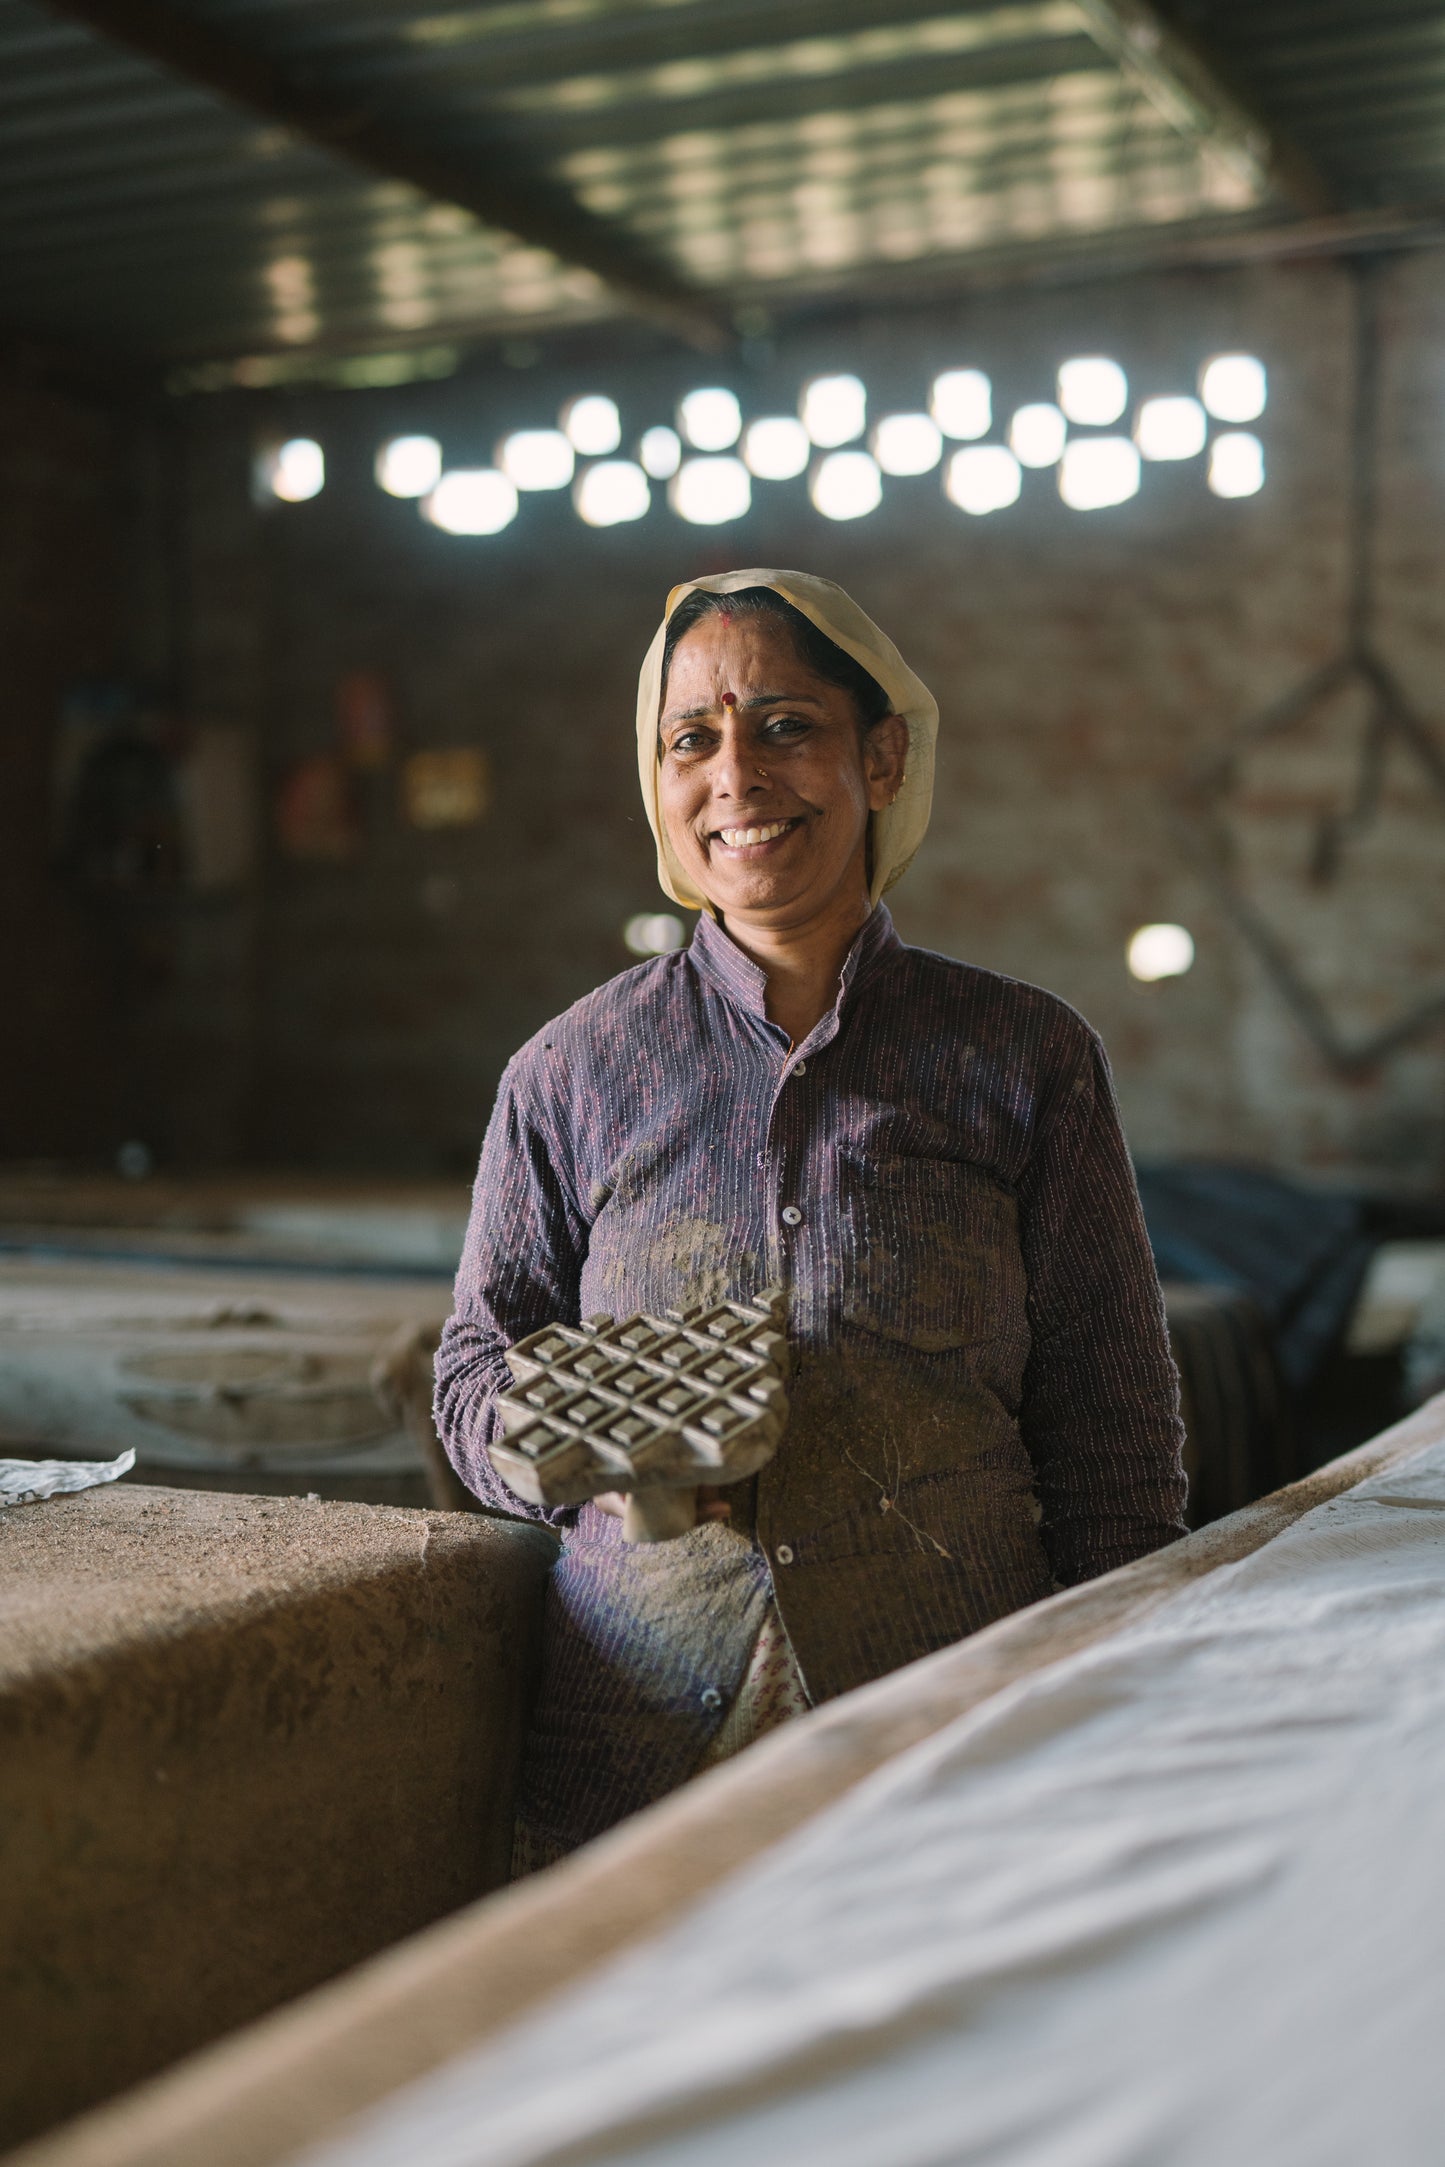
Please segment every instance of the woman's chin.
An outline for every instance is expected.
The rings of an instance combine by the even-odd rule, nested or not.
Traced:
[[[817,885],[803,869],[759,866],[721,869],[715,866],[709,869],[705,894],[722,917],[771,919],[782,913],[790,915],[806,909]]]

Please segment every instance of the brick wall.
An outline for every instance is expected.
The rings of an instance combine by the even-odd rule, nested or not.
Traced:
[[[53,875],[50,824],[55,722],[63,689],[78,678],[108,674],[116,667],[121,612],[120,537],[125,498],[124,446],[115,422],[95,403],[43,389],[25,369],[0,364],[0,640],[4,686],[0,710],[0,999],[5,1051],[0,1060],[0,1156],[84,1153],[104,1146],[117,1122],[113,1049],[119,1014],[115,973],[109,966],[102,929]]]
[[[686,528],[659,506],[641,526],[594,534],[558,499],[532,499],[502,537],[461,542],[435,533],[370,481],[376,442],[403,427],[436,431],[454,464],[486,460],[502,428],[549,421],[567,392],[609,388],[635,428],[660,417],[708,365],[621,347],[399,391],[196,402],[189,409],[189,680],[197,707],[255,723],[271,790],[293,761],[333,743],[336,679],[364,666],[391,682],[404,746],[480,745],[495,770],[495,811],[480,828],[420,834],[399,820],[394,769],[361,781],[364,849],[340,868],[267,859],[245,1031],[251,1067],[216,1079],[230,1113],[214,1130],[262,1157],[458,1170],[472,1160],[501,1064],[521,1039],[569,1000],[626,964],[621,922],[659,902],[631,764],[634,673],[670,582],[693,571],[749,562],[796,564],[836,576],[881,621],[939,696],[944,716],[933,834],[893,903],[905,937],[1050,985],[1104,1032],[1140,1153],[1222,1153],[1404,1188],[1445,1180],[1445,1026],[1357,1076],[1341,1076],[1316,1050],[1181,849],[1168,814],[1178,783],[1249,716],[1329,655],[1344,631],[1351,364],[1349,280],[1336,267],[1310,266],[1165,276],[887,315],[748,359],[747,404],[784,410],[811,369],[856,366],[880,409],[917,405],[936,366],[976,359],[993,373],[1001,404],[1049,395],[1053,365],[1071,350],[1117,352],[1139,391],[1188,389],[1201,356],[1241,345],[1271,368],[1265,493],[1232,505],[1208,496],[1198,467],[1148,469],[1140,498],[1110,513],[1068,513],[1044,474],[1010,513],[973,522],[942,500],[935,478],[891,485],[879,514],[849,527],[813,515],[800,484],[760,486],[751,517],[717,533]],[[1352,1038],[1442,981],[1445,806],[1408,756],[1387,762],[1379,816],[1326,887],[1308,878],[1311,823],[1354,789],[1359,720],[1346,701],[1243,770],[1234,830],[1238,876]],[[1445,324],[1438,256],[1392,263],[1383,281],[1387,398],[1381,479],[1381,645],[1445,745],[1438,661],[1445,627]],[[245,493],[252,437],[270,426],[323,439],[331,479],[314,503],[253,514]],[[1187,978],[1143,988],[1124,969],[1128,933],[1157,918],[1190,926],[1199,960]]]

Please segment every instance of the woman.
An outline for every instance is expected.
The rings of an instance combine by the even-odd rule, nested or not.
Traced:
[[[807,575],[751,569],[679,586],[641,672],[638,714],[639,773],[665,891],[701,914],[690,949],[630,969],[543,1030],[509,1064],[484,1147],[454,1309],[437,1358],[437,1426],[460,1475],[489,1506],[554,1522],[564,1543],[551,1583],[542,1684],[521,1787],[518,1865],[554,1858],[786,1715],[876,1677],[1050,1593],[1162,1546],[1182,1531],[1181,1429],[1160,1297],[1100,1043],[1078,1015],[1047,992],[900,943],[881,897],[909,864],[929,819],[937,708],[892,646],[838,587]],[[797,1363],[788,1429],[775,1462],[724,1500],[701,1492],[699,1526],[670,1544],[625,1545],[612,1499],[550,1514],[521,1504],[487,1461],[506,1346],[547,1322],[753,1294],[785,1283]]]

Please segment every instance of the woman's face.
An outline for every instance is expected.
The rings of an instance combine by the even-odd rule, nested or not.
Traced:
[[[662,703],[659,799],[670,846],[691,887],[726,918],[780,928],[801,925],[854,891],[866,902],[866,836],[869,813],[891,803],[902,779],[908,732],[899,717],[889,717],[862,739],[852,695],[818,677],[799,657],[786,626],[768,615],[709,614],[684,636],[674,653]]]

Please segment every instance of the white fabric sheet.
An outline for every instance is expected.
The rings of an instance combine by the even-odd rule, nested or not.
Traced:
[[[1445,2133],[1445,1442],[1311,1514],[1250,1559],[1217,1572],[1143,1623],[1010,1689],[886,1768],[736,1878],[676,1927],[356,2123],[347,2139],[312,2157],[331,2167],[756,2167],[1025,2167],[1439,2167]]]
[[[55,1459],[32,1459],[0,1458],[0,1508],[41,1501],[58,1495],[74,1493],[117,1480],[135,1465],[135,1452],[128,1450],[111,1460],[103,1462],[68,1461]]]

